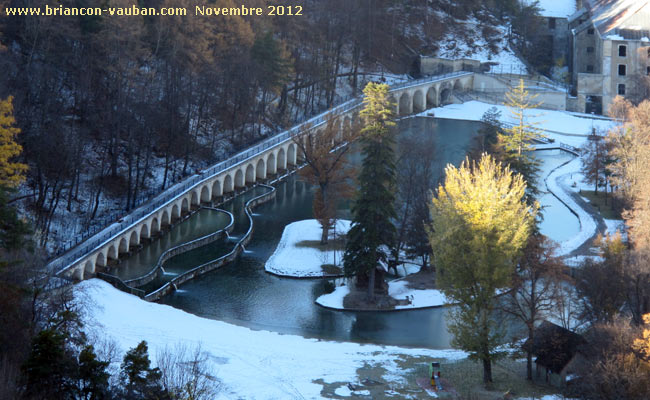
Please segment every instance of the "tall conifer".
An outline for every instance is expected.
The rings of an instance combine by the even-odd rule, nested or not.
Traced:
[[[348,240],[344,257],[344,267],[347,275],[356,275],[358,286],[367,286],[369,299],[374,299],[375,273],[378,264],[386,262],[388,248],[394,244],[396,230],[392,221],[397,217],[394,209],[395,169],[392,132],[390,128],[395,125],[393,121],[393,106],[388,96],[388,85],[369,83],[364,90],[364,108],[360,113],[363,123],[361,138],[364,159],[359,177],[359,188],[356,200],[352,208],[353,218],[352,226],[348,234]]]

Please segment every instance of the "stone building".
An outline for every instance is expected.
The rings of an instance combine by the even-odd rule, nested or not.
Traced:
[[[569,39],[571,51],[570,61],[572,92],[573,97],[568,100],[567,107],[575,111],[599,114],[606,112],[614,97],[620,95],[634,101],[647,97],[648,91],[647,78],[650,73],[650,0],[583,0],[580,9],[568,19]]]

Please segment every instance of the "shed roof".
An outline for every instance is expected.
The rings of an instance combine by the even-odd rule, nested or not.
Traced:
[[[555,373],[560,373],[564,368],[573,358],[582,344],[586,343],[582,336],[564,328],[544,320],[535,331],[534,344],[532,347],[532,352],[536,357],[536,363],[544,366]],[[524,349],[531,349],[530,341],[526,341],[524,345]]]

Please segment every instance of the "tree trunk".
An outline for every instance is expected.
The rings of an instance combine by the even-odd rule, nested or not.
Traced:
[[[491,361],[489,360],[485,360],[484,358],[483,363],[483,381],[486,386],[488,385],[488,384],[493,382],[492,377]]]
[[[376,268],[373,266],[369,272],[368,291],[368,300],[370,301],[374,301],[374,292]]]
[[[528,380],[532,381],[533,377],[532,376],[532,353],[531,351],[527,351],[527,380]],[[533,344],[533,339],[532,332],[529,332],[529,343]]]

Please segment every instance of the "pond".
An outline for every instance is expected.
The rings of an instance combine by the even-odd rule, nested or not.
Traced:
[[[311,218],[312,188],[299,178],[294,176],[277,185],[276,199],[254,208],[255,231],[246,251],[233,263],[185,284],[177,291],[163,298],[161,302],[202,317],[220,320],[250,328],[319,339],[418,347],[449,348],[451,338],[446,326],[447,308],[435,308],[394,312],[350,312],[334,311],[317,306],[314,302],[319,296],[332,291],[332,281],[317,279],[295,279],[278,277],[265,272],[264,263],[276,248],[286,224]],[[399,137],[419,137],[431,146],[436,155],[434,171],[441,178],[444,166],[448,163],[458,165],[463,159],[480,125],[476,122],[419,118],[410,118],[399,121]],[[169,239],[161,238],[118,268],[120,276],[133,276],[149,271],[165,247],[223,228],[229,220],[224,215],[207,210],[201,210],[175,228]],[[243,211],[243,202],[267,190],[263,188],[256,188],[221,207],[235,214],[235,223],[231,241],[214,243],[170,259],[165,265],[166,275],[146,288],[151,291],[177,274],[223,254],[231,248],[234,241],[246,231],[248,223]],[[563,159],[550,156],[548,166],[559,165]],[[348,217],[350,212],[344,208],[339,210],[341,217]],[[543,204],[554,205],[544,199]]]

